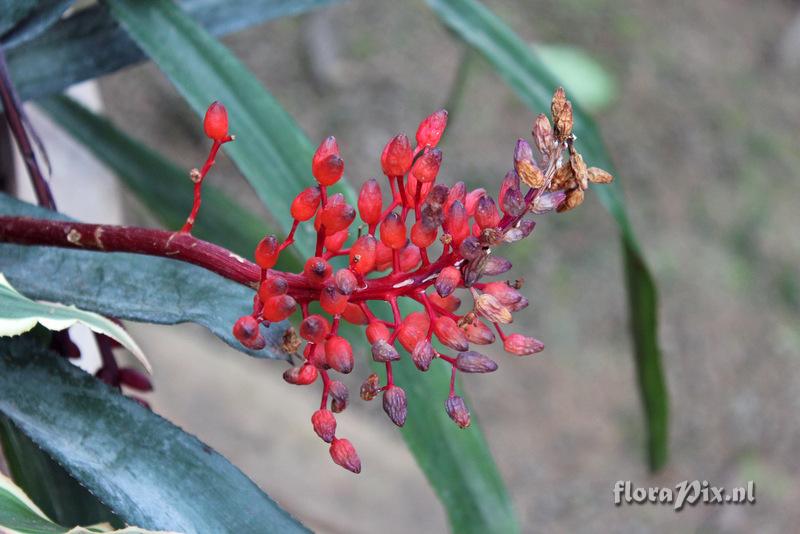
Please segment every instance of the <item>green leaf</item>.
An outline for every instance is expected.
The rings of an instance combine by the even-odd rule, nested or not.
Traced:
[[[657,294],[654,282],[645,262],[626,211],[618,178],[613,184],[592,188],[618,224],[622,240],[635,359],[646,419],[649,463],[651,469],[656,470],[666,464],[668,441],[668,401],[665,381],[661,368],[661,357],[657,339]],[[463,40],[482,54],[525,104],[534,112],[542,112],[549,109],[553,90],[562,83],[514,32],[505,23],[479,2],[475,0],[428,0],[429,4],[444,24]],[[573,99],[575,122],[574,131],[578,139],[577,146],[587,162],[615,173],[596,124],[577,101]]]
[[[127,35],[109,15],[106,6],[100,5],[83,10],[59,22],[38,37],[13,48],[7,49],[10,71],[21,98],[26,100],[60,92],[73,84],[113,72],[146,58]],[[222,0],[182,0],[181,5],[212,34],[221,35],[285,16],[294,15],[333,3],[337,0],[241,0],[234,2]],[[15,4],[38,4],[32,2],[11,2]],[[0,8],[0,17],[5,13]]]
[[[193,185],[188,177],[188,173],[155,151],[125,134],[106,119],[94,113],[69,97],[60,96],[40,101],[39,105],[61,126],[117,174],[121,180],[137,197],[146,208],[167,228],[177,229],[181,227],[192,206]],[[207,180],[203,185],[203,201],[199,217],[193,229],[193,234],[200,238],[216,243],[224,243],[227,248],[245,257],[251,256],[258,241],[267,233],[273,231],[258,215],[242,207],[213,184],[213,180]]]
[[[251,481],[223,457],[195,438],[75,367],[54,353],[41,349],[26,338],[0,341],[0,411],[96,496],[110,507],[126,522],[150,529],[162,529],[183,532],[307,532],[304,528],[279,507]]]
[[[75,0],[50,0],[38,1],[1,0],[0,5],[0,40],[4,49],[9,49],[36,37],[56,22]],[[35,6],[29,12],[24,7]],[[7,24],[13,20],[12,25]],[[9,28],[7,31],[1,28]],[[10,2],[11,6],[7,6]]]
[[[237,136],[236,142],[229,144],[231,156],[279,221],[286,227],[290,221],[287,211],[290,200],[302,189],[312,183],[309,170],[312,146],[297,125],[245,67],[226,49],[214,40],[171,3],[163,1],[146,2],[116,1],[113,5],[113,12],[158,65],[201,115],[210,101],[218,99],[226,105],[230,118],[231,129]],[[424,378],[407,365],[398,365],[398,381],[407,391],[408,403],[412,410],[402,434],[450,515],[453,531],[464,532],[480,530],[498,532],[518,530],[507,494],[479,427],[475,424],[466,432],[460,432],[445,414],[443,405],[430,406],[430,397],[436,391],[449,391],[449,373],[444,369],[431,369]],[[314,242],[308,233],[294,246],[305,258],[314,254]],[[349,338],[354,342],[354,350],[368,355],[368,347],[360,334]],[[343,183],[339,189],[352,199],[355,193]],[[261,169],[270,169],[266,178]]]
[[[104,334],[112,338],[127,348],[145,368],[148,372],[152,372],[152,366],[139,346],[127,332],[119,325],[101,315],[56,303],[45,303],[37,302],[27,298],[14,289],[0,271],[0,337],[18,335],[29,331],[39,324],[50,330],[60,331],[70,327],[79,322],[90,328],[94,332]]]
[[[583,49],[575,46],[537,43],[533,47],[534,54],[542,63],[561,82],[571,99],[579,102],[586,110],[595,112],[608,106],[617,97],[617,89],[616,82],[608,71],[596,60]]]
[[[0,244],[0,270],[17,289],[34,299],[71,304],[109,317],[161,324],[192,322],[205,326],[215,335],[236,349],[256,357],[287,359],[286,354],[279,348],[287,322],[273,325],[264,332],[267,343],[266,349],[255,351],[244,348],[232,335],[231,328],[238,318],[251,312],[253,290],[194,265],[164,258],[122,253],[108,253],[35,246]],[[0,214],[44,218],[66,218],[58,214],[0,194]]]

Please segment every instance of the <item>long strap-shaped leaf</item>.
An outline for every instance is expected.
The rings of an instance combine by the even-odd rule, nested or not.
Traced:
[[[621,187],[618,180],[611,185],[593,189],[617,223],[621,234],[632,332],[638,381],[643,401],[647,424],[648,456],[651,469],[655,470],[663,466],[667,460],[668,436],[668,396],[661,366],[661,358],[657,335],[657,293],[655,285],[637,241],[625,208]],[[532,52],[531,48],[522,40],[499,18],[477,0],[428,0],[429,4],[444,24],[462,39],[481,53],[528,107],[536,113],[548,109],[554,87],[560,85],[558,80]],[[612,164],[595,123],[582,109],[579,102],[575,102],[575,133],[578,139],[578,146],[587,161],[613,172]]]
[[[292,197],[311,183],[309,168],[311,145],[296,124],[244,66],[224,48],[169,1],[138,2],[127,0],[112,2],[112,12],[140,45],[164,71],[180,91],[190,99],[199,114],[208,102],[218,99],[224,102],[231,116],[231,128],[237,136],[238,151],[231,150],[231,156],[257,191],[268,191],[265,200],[268,208],[287,226],[290,220],[284,211]],[[402,434],[448,512],[453,530],[459,532],[515,532],[518,527],[504,486],[480,429],[475,424],[467,431],[460,431],[446,416],[443,409],[444,397],[431,403],[431,396],[449,389],[449,371],[438,365],[422,376],[409,365],[398,365],[395,378],[407,391],[410,414]],[[312,239],[306,238],[295,244],[302,255],[313,255]],[[354,192],[345,185],[340,189],[352,198]],[[355,348],[367,354],[367,345],[361,344]],[[164,36],[178,36],[165,43]],[[273,157],[284,164],[270,164]],[[189,69],[178,68],[183,61]],[[252,136],[248,143],[242,143],[247,136]],[[238,124],[242,117],[248,122]]]
[[[55,354],[41,349],[27,337],[0,341],[0,411],[125,521],[146,528],[192,533],[231,532],[307,532],[304,528],[278,506],[250,480],[223,457],[206,445],[167,421],[86,374]]]

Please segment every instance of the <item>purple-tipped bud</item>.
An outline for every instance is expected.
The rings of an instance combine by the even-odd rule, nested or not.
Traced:
[[[516,227],[512,227],[504,234],[503,241],[507,243],[514,243],[528,237],[535,227],[535,221],[531,220],[521,220]]]
[[[311,418],[313,429],[322,440],[329,443],[334,439],[336,427],[336,421],[332,412],[326,409],[322,409],[315,411]]]
[[[118,376],[120,383],[136,390],[145,392],[153,390],[152,382],[150,380],[144,373],[132,368],[121,368],[118,372]]]
[[[413,152],[408,137],[403,134],[398,134],[387,143],[381,157],[381,162],[384,174],[391,177],[403,176],[410,170],[413,158]]]
[[[415,366],[421,371],[427,371],[434,356],[434,350],[432,344],[427,340],[420,340],[417,344],[411,354]]]
[[[524,213],[526,206],[524,198],[519,189],[511,188],[505,192],[501,206],[503,212],[513,217],[516,217]]]
[[[362,384],[360,390],[360,396],[364,401],[369,401],[375,398],[380,390],[379,379],[378,374],[372,373]]]
[[[483,196],[478,201],[475,210],[474,218],[476,223],[482,228],[496,227],[500,222],[501,216],[493,199],[488,196]]]
[[[400,427],[404,425],[407,414],[407,401],[405,392],[402,388],[395,386],[391,386],[384,391],[383,400],[383,408],[393,423]]]
[[[400,356],[398,352],[393,345],[382,339],[378,339],[372,346],[372,353],[373,359],[377,362],[384,363],[399,360]]]
[[[485,264],[483,267],[483,276],[497,276],[505,273],[511,269],[512,265],[510,261],[502,257],[494,255],[490,255],[487,259]]]
[[[361,469],[361,462],[353,446],[349,440],[334,438],[331,444],[329,452],[334,462],[338,465],[356,474],[360,473]]]
[[[532,205],[532,208],[535,213],[545,213],[556,209],[563,203],[566,198],[566,193],[562,190],[545,193],[538,196],[534,201]]]
[[[353,272],[348,269],[339,269],[334,275],[334,285],[339,292],[344,295],[351,295],[359,285]]]
[[[329,385],[329,393],[331,397],[331,410],[335,413],[340,413],[347,407],[349,398],[349,391],[346,385],[340,381],[332,380]]]
[[[532,337],[521,335],[523,334],[514,333],[507,336],[504,341],[504,349],[511,354],[520,355],[520,356],[534,354],[540,352],[544,349],[544,344],[540,341]]]
[[[495,336],[491,329],[481,321],[476,319],[475,321],[468,323],[462,327],[469,342],[478,345],[487,345],[493,343],[495,340]]]
[[[284,372],[283,377],[286,382],[296,385],[307,385],[313,383],[316,379],[318,375],[318,369],[313,365],[305,364],[299,367],[294,367],[289,369]]]
[[[524,296],[516,289],[512,287],[506,282],[495,281],[486,284],[483,288],[484,293],[493,295],[502,304],[509,307],[519,302]]]
[[[446,411],[449,417],[461,428],[467,428],[470,424],[470,414],[463,400],[460,396],[452,395],[446,400],[445,405]]]
[[[467,351],[459,354],[456,360],[456,368],[462,372],[473,373],[486,373],[495,371],[498,367],[496,362],[484,355],[474,351]]]
[[[462,257],[468,260],[472,260],[483,254],[484,250],[479,241],[476,237],[472,236],[465,238],[459,247],[459,252]]]
[[[529,300],[524,296],[516,302],[507,306],[512,313],[517,312],[526,308],[529,304]]]
[[[433,330],[436,336],[442,344],[457,351],[466,351],[469,347],[469,343],[463,331],[459,328],[457,324],[452,318],[445,316],[439,316],[433,323]]]
[[[242,341],[242,345],[249,349],[256,351],[264,349],[266,345],[266,341],[263,335],[260,332],[254,339]]]
[[[441,270],[434,283],[434,286],[438,294],[442,297],[446,297],[451,294],[458,286],[461,281],[461,274],[459,270],[452,266],[447,266]]]

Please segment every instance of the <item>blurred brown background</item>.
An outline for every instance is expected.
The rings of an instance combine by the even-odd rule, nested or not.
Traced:
[[[488,1],[488,5],[530,42],[577,45],[595,59],[615,82],[598,118],[623,183],[633,223],[661,289],[661,341],[672,404],[671,463],[661,474],[648,476],[643,457],[643,424],[633,377],[618,240],[612,220],[591,194],[582,209],[561,216],[541,218],[533,238],[507,252],[516,264],[512,276],[525,276],[531,307],[517,316],[519,327],[545,340],[548,349],[539,356],[519,360],[495,350],[499,372],[463,379],[526,532],[789,532],[800,522],[798,473],[800,364],[799,205],[800,55],[798,3],[786,1],[751,2],[724,0],[689,2],[562,0],[558,2]],[[335,133],[353,181],[377,175],[383,142],[398,131],[413,132],[419,119],[446,103],[455,104],[445,142],[443,179],[494,189],[510,164],[515,139],[527,136],[533,116],[480,58],[468,58],[461,83],[454,83],[466,52],[437,22],[422,2],[374,2],[349,1],[306,16],[268,23],[223,40],[250,66],[315,141]],[[332,464],[308,421],[318,394],[282,383],[283,364],[243,358],[198,327],[130,326],[155,365],[154,409],[217,448],[310,527],[321,532],[439,532],[447,530],[444,513],[399,436],[377,405],[356,401],[338,424],[360,451],[365,470],[357,478]],[[142,65],[100,80],[101,106],[119,125],[191,168],[206,154],[198,120],[153,65]],[[757,505],[699,506],[676,513],[669,506],[612,506],[612,484],[629,479],[639,486],[673,485],[685,479],[707,479],[714,485],[732,487],[756,480]],[[210,179],[258,209],[247,185],[224,155]],[[141,210],[126,200],[125,220],[142,223]],[[55,169],[55,181],[87,170],[86,167]],[[355,389],[368,368],[362,364],[347,382]],[[431,392],[431,409],[441,409],[439,392]]]

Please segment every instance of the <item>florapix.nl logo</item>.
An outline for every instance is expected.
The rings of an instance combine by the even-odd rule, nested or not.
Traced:
[[[698,504],[709,505],[736,504],[756,504],[756,489],[754,481],[749,481],[743,486],[728,488],[712,485],[706,480],[685,480],[678,483],[673,487],[665,486],[661,487],[657,486],[646,487],[636,486],[630,481],[617,480],[612,488],[614,505],[619,506],[626,504],[648,504],[671,505],[675,511],[681,511],[685,505],[693,506]]]

